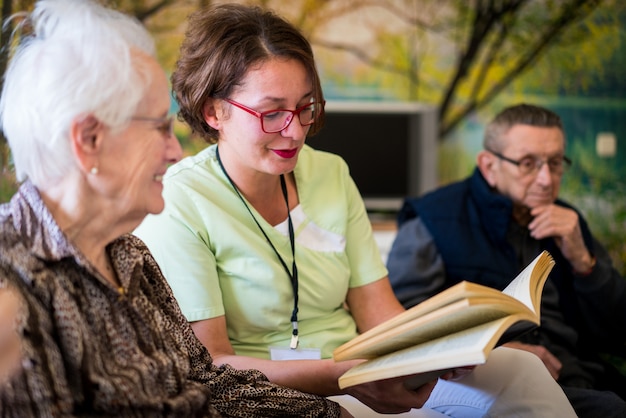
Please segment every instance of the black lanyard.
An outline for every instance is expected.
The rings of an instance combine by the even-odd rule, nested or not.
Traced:
[[[218,146],[216,149],[216,156],[219,164],[226,177],[246,208],[278,258],[284,269],[290,279],[292,285],[294,297],[294,306],[291,317],[292,327],[292,336],[290,344],[290,349],[296,349],[298,345],[298,320],[297,316],[298,310],[298,275],[295,254],[295,238],[292,220],[290,214],[286,182],[283,174],[280,175],[281,188],[287,209],[288,225],[289,235],[292,252],[293,264],[291,273],[285,262],[259,223],[236,186],[228,174],[220,159]]]

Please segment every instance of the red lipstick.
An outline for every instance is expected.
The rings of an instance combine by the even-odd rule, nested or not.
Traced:
[[[273,150],[274,153],[283,158],[288,159],[293,158],[296,154],[298,150],[298,148],[292,148],[294,149],[284,150],[276,150],[278,149]]]

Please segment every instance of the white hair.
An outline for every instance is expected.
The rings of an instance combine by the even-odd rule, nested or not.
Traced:
[[[137,59],[131,52],[136,49],[150,56],[155,56],[154,42],[147,30],[134,18],[104,7],[91,0],[39,0],[33,12],[20,24],[23,29],[28,24],[32,32],[21,39],[7,69],[0,101],[0,125],[9,143],[18,181],[28,178],[36,185],[62,178],[73,164],[69,133],[72,120],[78,117],[92,115],[113,130],[121,129],[132,117],[150,81],[144,60]]]

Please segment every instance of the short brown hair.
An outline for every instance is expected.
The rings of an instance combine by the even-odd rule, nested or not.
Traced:
[[[275,57],[282,57],[296,60],[303,64],[313,84],[313,96],[315,101],[323,101],[323,95],[311,45],[297,28],[274,13],[260,8],[234,4],[220,4],[196,12],[189,17],[188,26],[176,66],[171,78],[173,91],[180,107],[179,115],[191,128],[194,133],[198,133],[209,143],[217,142],[218,132],[206,123],[203,116],[203,107],[209,98],[226,99],[241,82],[251,67]],[[309,131],[309,135],[315,134],[323,125],[323,117],[319,117]]]
[[[485,130],[483,145],[485,149],[495,151],[501,151],[502,144],[500,140],[505,133],[515,125],[521,124],[539,127],[558,127],[563,133],[563,127],[561,119],[557,114],[550,110],[539,106],[523,103],[506,108],[496,115],[492,121],[487,126]]]

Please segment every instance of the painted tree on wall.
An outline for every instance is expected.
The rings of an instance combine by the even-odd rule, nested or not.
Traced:
[[[372,23],[371,27],[376,36],[359,43],[344,39],[333,39],[322,31],[316,31],[312,39],[315,45],[351,54],[369,66],[406,79],[405,98],[430,102],[438,106],[440,118],[440,138],[444,139],[467,116],[486,105],[523,73],[543,59],[550,61],[556,74],[591,68],[611,56],[618,44],[617,37],[607,37],[608,42],[601,51],[594,51],[583,59],[576,59],[576,49],[593,37],[605,36],[621,26],[615,14],[603,14],[603,20],[589,18],[604,4],[608,11],[621,6],[619,2],[596,0],[572,0],[550,1],[518,0],[486,1],[440,0],[374,0],[357,3],[361,14],[366,9],[376,8],[380,19],[387,19],[387,25]],[[555,46],[568,47],[570,52],[566,59],[551,55]]]
[[[342,78],[356,84],[375,84],[402,100],[420,100],[438,105],[442,139],[472,112],[486,105],[503,89],[539,60],[548,61],[561,81],[568,74],[590,68],[598,69],[602,60],[611,55],[616,47],[608,34],[618,26],[614,13],[604,13],[601,19],[589,17],[601,10],[613,10],[626,7],[621,0],[359,0],[295,0],[291,2],[276,0],[247,0],[242,2],[275,9],[303,30],[314,46],[326,81]],[[133,14],[148,27],[157,40],[159,59],[167,69],[174,65],[185,28],[186,16],[194,10],[217,1],[205,0],[101,0],[112,6]],[[602,49],[593,51],[582,59],[567,60],[576,55],[571,52],[564,58],[549,59],[555,50],[563,55],[563,48],[576,51],[587,39],[604,36],[607,40]],[[0,137],[0,192],[3,201],[11,191],[6,189],[4,178],[10,176],[8,152],[4,138]],[[2,21],[17,11],[32,8],[33,0],[6,0],[2,2]],[[7,60],[7,47],[0,50],[0,73],[4,72]],[[10,24],[2,29],[2,45],[6,47],[12,28]],[[345,64],[350,58],[361,65]]]

